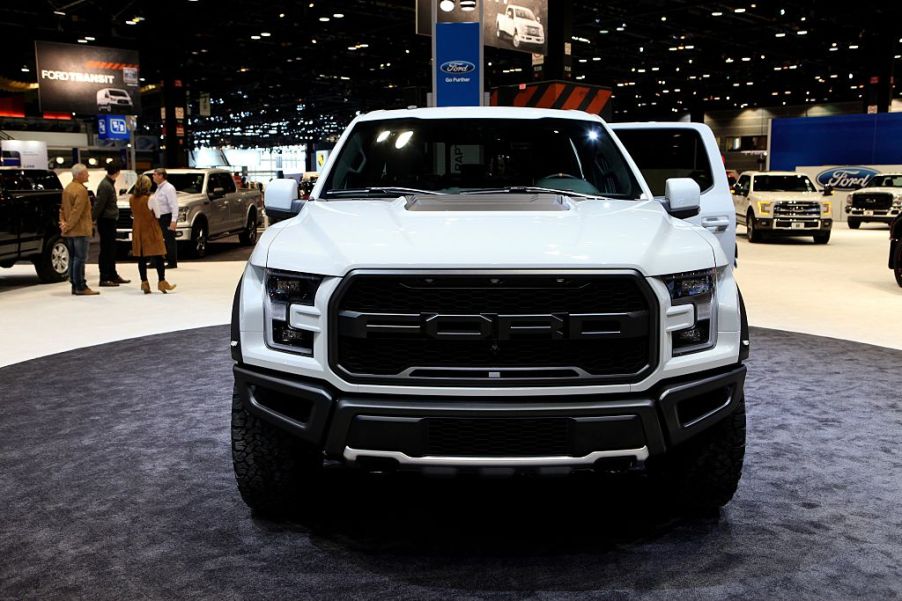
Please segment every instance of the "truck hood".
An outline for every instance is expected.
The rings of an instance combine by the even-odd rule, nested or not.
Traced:
[[[267,229],[250,260],[252,264],[276,269],[340,276],[359,268],[424,268],[435,269],[500,268],[571,269],[616,268],[635,269],[649,276],[710,268],[727,262],[713,234],[669,216],[657,201],[563,200],[564,211],[499,211],[445,210],[418,212],[407,210],[405,198],[391,200],[308,202],[299,216]]]
[[[753,192],[749,200],[758,201],[811,201],[820,202],[830,199],[825,197],[819,192]]]

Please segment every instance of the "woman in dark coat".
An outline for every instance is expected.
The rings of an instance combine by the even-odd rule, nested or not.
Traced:
[[[149,205],[151,184],[150,178],[142,175],[135,184],[133,192],[129,200],[133,217],[132,238],[132,254],[137,258],[141,283],[141,288],[145,294],[150,294],[151,290],[147,277],[147,271],[146,258],[153,258],[158,277],[158,289],[165,294],[177,286],[166,282],[164,258],[166,251],[163,236],[157,220]]]

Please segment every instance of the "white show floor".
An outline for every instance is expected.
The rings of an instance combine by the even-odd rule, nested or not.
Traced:
[[[744,294],[751,325],[853,340],[902,350],[902,288],[898,287],[887,265],[888,233],[886,226],[868,225],[857,231],[848,230],[845,223],[837,223],[829,245],[814,245],[807,237],[751,246],[740,233],[737,277]],[[120,272],[134,283],[116,288],[98,288],[102,295],[95,297],[73,297],[68,283],[39,285],[30,264],[17,265],[10,269],[0,269],[0,327],[4,336],[0,345],[0,366],[82,347],[153,334],[228,323],[234,289],[245,265],[239,261],[182,262],[178,269],[167,273],[168,280],[179,286],[173,293],[144,295],[138,287],[134,264],[121,265]],[[90,286],[97,282],[97,266],[89,264],[86,274]]]

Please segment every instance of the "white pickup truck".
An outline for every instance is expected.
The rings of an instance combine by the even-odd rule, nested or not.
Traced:
[[[242,244],[251,245],[256,244],[258,224],[262,223],[263,200],[261,191],[253,189],[238,189],[230,172],[222,169],[168,169],[168,181],[175,187],[178,196],[179,210],[177,221],[176,240],[187,247],[190,255],[197,258],[206,257],[209,240],[237,234]],[[131,243],[132,216],[127,193],[118,198],[119,216],[117,227],[117,240]],[[153,170],[143,173],[152,179]],[[152,184],[152,191],[156,191],[156,184]]]
[[[764,242],[770,236],[812,236],[815,243],[824,244],[829,243],[832,227],[832,202],[824,194],[830,194],[830,189],[821,193],[807,175],[789,171],[751,172],[742,173],[733,189],[733,198],[737,220],[747,226],[747,240],[752,243]]]
[[[661,501],[693,508],[719,508],[731,499],[741,477],[745,443],[744,362],[749,350],[747,324],[733,272],[732,207],[726,176],[712,131],[700,124],[635,124],[619,126],[624,142],[598,116],[576,111],[491,107],[378,111],[357,117],[341,136],[308,201],[297,203],[297,184],[269,185],[266,202],[298,214],[267,229],[251,256],[235,294],[231,332],[234,384],[232,403],[233,463],[240,493],[249,507],[268,513],[301,506],[312,496],[323,466],[450,473],[590,470],[646,473],[663,489]]]
[[[544,45],[545,41],[544,27],[532,10],[526,7],[513,5],[508,5],[505,10],[496,15],[495,29],[496,37],[510,39],[513,46],[519,49],[522,45],[539,46]]]

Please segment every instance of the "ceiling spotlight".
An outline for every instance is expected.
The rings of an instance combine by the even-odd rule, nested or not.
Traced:
[[[334,13],[333,16],[333,18],[339,19],[344,18],[345,15],[342,13]]]
[[[262,32],[261,31],[260,36],[265,37],[270,37],[271,35],[271,33],[269,32]]]
[[[325,17],[320,17],[319,20],[321,22],[329,22],[331,18],[323,16]]]
[[[711,13],[711,16],[718,17],[723,15],[723,12],[720,11],[716,11]]]
[[[28,67],[27,66],[23,66],[21,70],[22,72],[26,72],[26,73],[30,71]]]
[[[60,10],[57,10],[53,11],[53,13],[59,16],[66,16],[66,14],[64,11]]]
[[[90,36],[85,36],[84,40],[85,38],[88,41],[95,41],[95,38]]]
[[[261,36],[257,35],[253,35],[249,37],[253,40],[260,40],[261,38]]]
[[[468,12],[475,10],[476,6],[476,0],[460,0],[461,11]]]
[[[454,10],[455,6],[455,2],[452,0],[442,0],[439,5],[440,9],[445,12],[450,12]]]
[[[745,8],[736,8],[734,11],[734,12],[739,14],[747,12]]]

